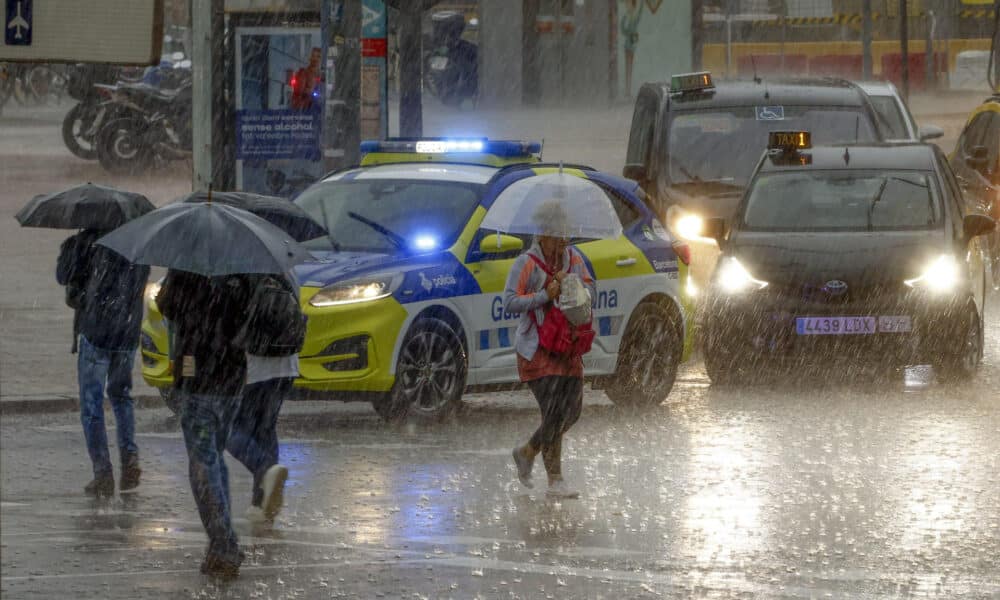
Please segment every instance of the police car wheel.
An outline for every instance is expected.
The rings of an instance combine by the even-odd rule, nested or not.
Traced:
[[[662,403],[670,393],[675,379],[682,352],[682,342],[673,318],[668,310],[656,303],[643,303],[636,307],[629,320],[629,325],[623,338],[614,379],[605,391],[610,400],[618,406],[636,408],[656,406]]]
[[[169,387],[167,388],[159,388],[158,391],[165,405],[174,415],[179,416],[181,411],[181,404],[179,396],[173,392],[173,387]]]
[[[437,319],[422,319],[412,326],[401,347],[396,369],[396,381],[389,395],[375,402],[375,410],[388,422],[402,421],[408,417],[419,421],[440,422],[452,419],[460,405],[465,386],[467,370],[467,358],[465,349],[457,333],[446,323]]]
[[[970,300],[962,314],[954,316],[954,322],[950,328],[950,348],[946,349],[938,360],[933,363],[935,372],[939,380],[947,382],[957,382],[967,380],[974,376],[980,364],[983,354],[984,333],[982,319],[973,301]]]

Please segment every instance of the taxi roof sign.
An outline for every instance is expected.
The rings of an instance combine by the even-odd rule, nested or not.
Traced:
[[[715,89],[710,71],[701,71],[692,73],[676,74],[671,77],[671,93],[679,93],[697,91],[703,91]]]
[[[771,131],[769,135],[767,148],[770,150],[779,150],[785,152],[794,152],[811,148],[811,132],[805,131]]]
[[[541,143],[509,140],[490,140],[486,138],[392,138],[385,140],[368,140],[361,143],[362,167],[383,164],[413,162],[444,162],[476,164],[499,167],[517,163],[538,162],[542,147]]]

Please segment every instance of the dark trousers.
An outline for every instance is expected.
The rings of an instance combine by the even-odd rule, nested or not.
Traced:
[[[292,388],[295,378],[276,378],[261,382],[250,384],[245,387],[240,409],[233,423],[226,449],[253,474],[253,489],[252,504],[258,507],[262,505],[263,497],[262,482],[264,475],[269,468],[278,463],[279,457],[279,447],[276,429],[279,415],[283,402]]]
[[[561,476],[561,444],[563,436],[579,418],[582,410],[582,402],[583,382],[582,378],[562,376],[548,376],[527,382],[541,409],[542,423],[529,440],[529,445],[534,452],[541,452],[549,478]]]
[[[112,477],[112,465],[109,452],[103,405],[105,392],[113,409],[117,425],[117,441],[123,466],[127,463],[130,455],[135,455],[138,451],[135,439],[134,403],[131,395],[133,362],[136,353],[135,349],[122,351],[101,349],[92,344],[82,334],[79,338],[78,369],[78,378],[80,394],[80,414],[87,447],[91,459],[95,477]]]
[[[228,474],[224,459],[224,452],[233,419],[240,406],[240,396],[222,396],[184,393],[181,420],[181,426],[189,459],[189,479],[200,517],[209,539],[209,554],[235,564],[240,562],[237,536],[232,527]]]

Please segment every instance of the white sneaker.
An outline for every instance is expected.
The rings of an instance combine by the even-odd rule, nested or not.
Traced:
[[[546,492],[547,497],[559,499],[574,499],[579,498],[579,492],[570,488],[565,482],[564,480],[559,480],[553,483],[550,483]]]
[[[288,475],[288,468],[282,465],[276,464],[269,468],[265,474],[262,483],[263,494],[262,507],[263,513],[267,520],[273,521],[283,506],[283,491]]]
[[[249,506],[245,513],[246,518],[251,524],[258,525],[262,525],[270,522],[265,515],[262,508],[255,506]]]

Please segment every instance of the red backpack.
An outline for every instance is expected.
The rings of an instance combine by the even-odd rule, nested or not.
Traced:
[[[550,301],[546,310],[544,320],[541,325],[538,324],[535,311],[531,310],[531,317],[538,331],[540,346],[555,355],[576,357],[584,355],[590,351],[596,334],[592,326],[592,321],[574,327],[554,302]],[[542,288],[546,288],[554,277],[554,272],[541,260],[532,254],[527,255],[548,275]],[[568,264],[567,273],[571,270]]]

